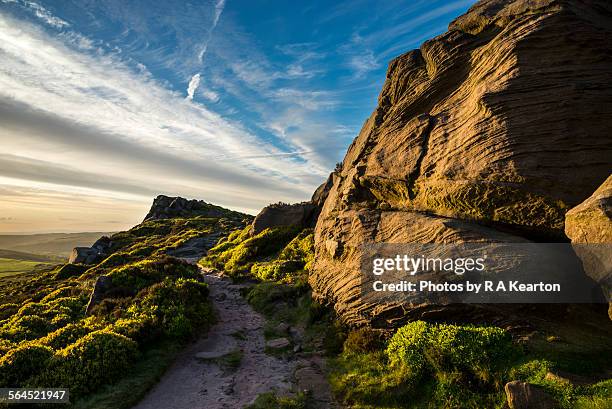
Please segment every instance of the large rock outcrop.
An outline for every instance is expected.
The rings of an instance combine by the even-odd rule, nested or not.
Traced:
[[[612,174],[593,194],[582,203],[567,212],[565,224],[565,232],[572,242],[576,253],[581,259],[585,272],[596,282],[600,284],[608,300],[612,300]],[[609,316],[612,320],[612,302],[609,306]]]
[[[189,218],[199,216],[216,218],[221,217],[225,217],[233,215],[239,218],[246,216],[238,212],[234,212],[224,208],[210,204],[204,201],[193,199],[191,200],[180,197],[170,197],[163,195],[159,195],[154,200],[151,208],[144,221],[161,219],[165,219],[183,217]]]
[[[95,264],[103,260],[109,254],[112,242],[108,236],[103,236],[95,242],[91,247],[74,247],[67,263],[74,264]]]
[[[414,243],[479,241],[564,240],[564,219],[566,211],[585,200],[609,174],[612,164],[612,135],[609,131],[612,113],[612,5],[608,1],[554,0],[482,0],[449,25],[448,32],[391,61],[376,109],[349,148],[325,202],[315,230],[316,262],[310,281],[315,295],[332,303],[349,324],[370,323],[390,313],[364,304],[359,295],[359,245],[377,242]],[[405,305],[394,313],[405,315],[429,309]]]
[[[285,226],[297,226],[303,228],[310,228],[314,227],[326,199],[336,177],[336,173],[332,171],[327,180],[316,189],[310,201],[292,204],[282,203],[271,204],[263,208],[255,218],[252,224],[251,234],[255,235],[258,234],[267,228]]]

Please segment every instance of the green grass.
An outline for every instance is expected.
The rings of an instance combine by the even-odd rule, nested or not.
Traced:
[[[332,359],[330,381],[333,391],[344,404],[357,408],[502,408],[506,398],[502,387],[509,381],[518,380],[529,382],[543,388],[564,408],[598,409],[612,407],[612,381],[604,372],[610,368],[611,357],[609,323],[586,314],[590,311],[580,306],[573,316],[568,316],[561,322],[550,321],[541,327],[540,333],[521,346],[512,343],[505,331],[494,327],[477,327],[461,325],[438,325],[421,322],[413,322],[402,328],[381,346],[378,338],[363,330],[349,334],[342,353]],[[547,377],[547,373],[560,370],[589,377],[593,384],[585,386],[575,385]]]
[[[4,258],[0,258],[0,278],[2,277],[9,276],[26,272],[34,271],[43,269],[55,265],[52,263],[48,263],[36,261],[19,260],[13,259]]]
[[[102,388],[94,394],[75,402],[72,406],[75,409],[106,409],[110,408],[119,409],[127,409],[132,407],[140,401],[152,387],[156,385],[163,375],[166,370],[172,363],[178,354],[182,349],[182,345],[172,342],[164,342],[150,348],[144,353],[142,357],[126,374],[120,381],[112,385],[108,385]]]
[[[272,392],[267,392],[259,395],[253,404],[246,407],[245,409],[307,409],[313,406],[312,405],[310,394],[299,393],[295,396],[289,397],[280,397]]]

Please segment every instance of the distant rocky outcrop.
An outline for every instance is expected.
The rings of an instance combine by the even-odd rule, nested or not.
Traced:
[[[70,256],[68,262],[72,264],[96,264],[106,258],[109,253],[112,243],[110,237],[104,236],[99,239],[90,247],[75,247]]]
[[[317,298],[333,303],[344,320],[355,325],[379,321],[388,323],[411,313],[416,319],[436,307],[407,305],[386,312],[374,305],[365,305],[360,297],[359,270],[361,246],[379,242],[409,243],[483,241],[566,240],[564,233],[565,212],[590,196],[612,170],[612,90],[609,86],[612,69],[612,3],[602,0],[484,0],[450,24],[448,32],[391,61],[377,107],[347,151],[341,169],[333,179],[315,229],[316,262],[309,281]]]
[[[208,203],[204,201],[193,199],[191,200],[180,197],[171,197],[163,195],[159,195],[154,200],[149,212],[143,221],[182,217],[189,218],[199,216],[215,218],[233,216],[241,218],[246,215],[236,212],[217,206]]]
[[[310,201],[292,204],[282,203],[271,204],[263,208],[255,218],[252,224],[251,234],[255,235],[270,227],[289,226],[298,226],[303,228],[314,227],[326,198],[333,184],[335,173],[332,173],[324,183],[317,188]]]
[[[612,299],[612,242],[612,174],[605,181],[592,195],[579,205],[566,212],[565,231],[574,245],[575,252],[581,258],[584,270],[593,280],[599,283],[608,299]],[[609,315],[612,320],[612,302],[609,309]]]

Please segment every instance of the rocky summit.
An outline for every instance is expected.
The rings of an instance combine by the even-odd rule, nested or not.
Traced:
[[[191,200],[180,197],[170,197],[163,195],[159,195],[154,200],[151,208],[143,221],[183,217],[194,217],[199,216],[216,218],[226,216],[230,213],[237,217],[245,216],[238,212],[233,212],[218,206],[210,204],[204,201],[193,199]]]
[[[435,307],[424,305],[384,306],[365,305],[359,296],[361,245],[378,242],[405,243],[538,240],[568,241],[564,233],[565,212],[586,200],[610,174],[612,167],[612,135],[609,130],[612,114],[612,6],[609,1],[550,0],[489,0],[476,3],[468,12],[451,23],[447,32],[390,62],[376,108],[348,150],[323,206],[315,231],[316,262],[309,281],[317,297],[332,303],[347,323],[358,324],[377,322],[383,326],[402,316],[420,317]]]

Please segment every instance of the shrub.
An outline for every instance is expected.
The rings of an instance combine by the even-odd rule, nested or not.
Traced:
[[[31,343],[27,343],[8,351],[0,360],[0,385],[3,387],[19,387],[25,384],[24,382],[42,370],[47,366],[53,355],[52,349],[46,346]]]
[[[379,333],[368,328],[362,328],[350,331],[343,345],[344,352],[361,353],[373,352],[379,349],[382,345],[382,340]]]
[[[41,316],[35,315],[27,315],[23,316],[19,315],[12,319],[10,323],[5,325],[2,330],[4,337],[14,341],[31,340],[44,336],[52,329],[49,321]]]
[[[125,336],[135,341],[140,345],[151,341],[160,335],[162,331],[157,327],[155,326],[153,321],[147,317],[142,316],[138,319],[128,319],[122,318],[118,320],[113,324],[108,326],[108,330]]]
[[[0,321],[9,318],[19,310],[19,305],[17,304],[11,303],[8,303],[0,305]]]
[[[310,405],[311,397],[303,392],[298,393],[295,397],[278,397],[274,392],[269,392],[258,395],[254,403],[246,407],[246,409],[305,409],[311,406]]]
[[[312,229],[305,229],[283,248],[278,258],[280,260],[292,260],[301,262],[304,268],[308,269],[310,264],[314,261],[314,234],[312,233]]]
[[[111,268],[121,266],[133,260],[129,255],[122,252],[117,252],[112,254],[97,265],[96,269]]]
[[[150,285],[161,281],[167,277],[197,277],[196,267],[176,258],[166,256],[147,259],[126,265],[111,271],[108,275],[111,279],[114,287],[126,289],[134,294],[140,290]]]
[[[277,260],[270,262],[266,262],[254,263],[251,268],[251,275],[261,280],[270,280],[277,281],[282,279],[292,273],[301,270],[304,266],[304,262],[293,260]]]
[[[46,303],[50,301],[54,300],[58,298],[67,297],[73,295],[74,289],[73,287],[64,286],[57,289],[51,292],[41,299],[41,303]]]
[[[84,315],[85,309],[86,300],[82,297],[60,297],[62,298],[57,298],[47,303],[47,309],[44,314],[48,316],[53,316],[57,315],[61,313],[68,315],[73,319]]]
[[[433,372],[460,372],[470,374],[481,381],[487,381],[492,372],[503,367],[511,359],[515,357],[517,351],[512,342],[510,335],[504,329],[494,327],[459,326],[447,324],[431,324],[421,321],[417,321],[408,324],[397,331],[388,344],[386,354],[392,366],[403,365],[409,367],[415,375],[420,374],[427,370]]]
[[[424,351],[429,345],[431,337],[432,326],[422,321],[415,321],[399,329],[390,341],[387,347],[386,354],[392,366],[405,365],[415,370],[420,372],[425,362],[424,355]]]
[[[81,338],[73,344],[57,352],[51,361],[47,370],[34,382],[39,385],[51,385],[70,388],[71,393],[78,396],[92,391],[104,384],[120,377],[136,358],[137,354],[137,343],[124,336],[105,330],[100,330],[91,333]]]
[[[80,323],[71,323],[55,331],[50,333],[45,337],[40,339],[39,343],[50,347],[56,350],[64,348],[91,332],[91,329],[84,326]]]
[[[209,251],[206,257],[201,260],[202,264],[223,270],[234,276],[244,275],[250,272],[252,264],[278,252],[286,246],[292,239],[298,235],[301,229],[298,227],[276,227],[266,229],[255,236],[249,237],[250,227],[247,227],[238,233],[233,240],[220,243]]]
[[[15,348],[16,344],[8,340],[0,338],[0,357],[10,350],[14,348]]]
[[[194,334],[196,329],[205,327],[212,321],[212,310],[207,300],[208,292],[208,286],[193,279],[181,279],[174,281],[167,279],[161,283],[156,284],[143,291],[138,297],[139,301],[128,310],[129,318],[141,321],[151,320],[155,326],[161,327],[165,334],[171,337],[184,338]]]
[[[246,297],[248,302],[251,304],[256,311],[266,314],[270,314],[277,306],[278,302],[286,301],[287,302],[292,302],[298,298],[299,294],[299,290],[294,287],[270,282],[271,283],[262,283],[255,286],[249,291]]]

